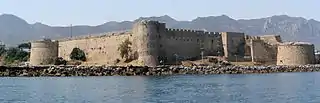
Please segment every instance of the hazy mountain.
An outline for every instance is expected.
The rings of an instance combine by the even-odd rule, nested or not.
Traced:
[[[314,43],[319,46],[320,42],[320,34],[320,22],[313,19],[309,20],[299,17],[290,17],[286,15],[280,15],[263,18],[256,19],[240,20],[236,20],[224,15],[219,16],[199,17],[193,20],[189,21],[179,21],[174,19],[167,15],[162,16],[158,17],[141,17],[133,21],[114,22],[116,21],[107,22],[103,24],[95,26],[89,26],[81,25],[83,26],[63,27],[54,27],[46,25],[41,23],[29,24],[24,20],[16,16],[8,14],[0,15],[0,40],[7,44],[17,44],[24,41],[29,40],[34,40],[39,39],[43,37],[56,38],[61,38],[71,36],[86,35],[88,34],[115,31],[131,29],[134,22],[144,19],[152,20],[156,20],[167,23],[167,27],[172,28],[204,29],[208,31],[218,31],[216,32],[226,31],[243,32],[249,35],[280,34],[285,40],[294,41],[305,41],[309,42]]]

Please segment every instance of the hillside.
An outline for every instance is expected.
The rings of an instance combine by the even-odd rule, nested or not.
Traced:
[[[114,21],[95,26],[72,26],[72,34],[73,36],[114,31],[130,29],[134,22],[138,21],[143,19],[156,20],[167,23],[167,27],[172,28],[206,29],[208,31],[214,31],[219,32],[224,31],[243,32],[249,35],[277,34],[281,35],[284,40],[295,41],[305,41],[313,43],[319,46],[320,45],[320,41],[316,39],[320,38],[320,22],[312,19],[308,20],[304,18],[298,17],[292,17],[285,15],[279,15],[268,17],[255,19],[241,20],[236,20],[224,15],[219,16],[199,17],[193,20],[189,21],[179,21],[174,19],[167,15],[157,17],[142,17],[132,21],[114,22]],[[67,37],[71,35],[71,27],[55,27],[47,25],[40,23],[30,24],[21,18],[14,15],[6,14],[2,14],[0,17],[0,40],[7,44],[11,44],[12,45],[29,40],[34,40],[42,38],[42,37],[59,38]]]

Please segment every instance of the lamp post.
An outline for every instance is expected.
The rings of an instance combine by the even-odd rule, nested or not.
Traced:
[[[220,65],[220,59],[219,61],[220,57],[220,51],[216,52],[218,53],[218,65]]]
[[[239,55],[235,55],[236,59],[236,64],[238,61],[237,56]]]
[[[175,58],[176,65],[178,65],[178,60],[177,62],[178,56],[176,53],[174,54]]]
[[[204,63],[203,57],[204,53],[204,48],[201,48],[201,61],[203,65]]]

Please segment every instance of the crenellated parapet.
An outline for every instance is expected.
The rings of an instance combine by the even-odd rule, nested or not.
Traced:
[[[164,29],[167,31],[165,32],[170,32],[166,34],[168,37],[173,36],[189,37],[191,36],[192,37],[215,37],[220,36],[221,33],[219,32],[208,32],[203,30],[199,30],[185,29],[168,28]],[[172,35],[172,34],[176,34],[177,35]]]

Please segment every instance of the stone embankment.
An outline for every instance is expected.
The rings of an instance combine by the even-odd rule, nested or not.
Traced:
[[[61,77],[68,76],[151,76],[168,75],[191,74],[250,74],[254,73],[258,74],[263,73],[268,73],[291,72],[316,72],[320,71],[320,65],[305,65],[301,66],[196,66],[192,67],[172,66],[147,67],[143,67],[129,66],[125,67],[113,66],[58,66],[36,67],[0,67],[0,76],[5,77],[28,77],[49,76]]]

